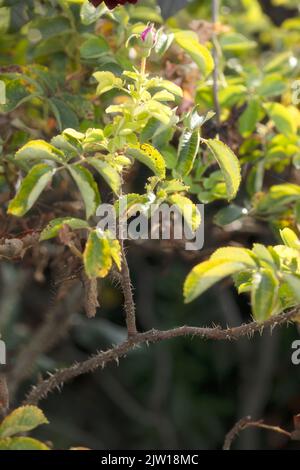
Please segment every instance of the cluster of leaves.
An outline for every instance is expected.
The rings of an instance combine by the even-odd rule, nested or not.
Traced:
[[[227,276],[232,276],[239,293],[250,293],[254,319],[260,322],[267,320],[270,316],[280,313],[285,309],[299,304],[300,300],[300,241],[294,232],[287,228],[281,231],[281,235],[284,245],[266,247],[256,242],[252,250],[238,247],[227,247],[218,249],[208,260],[201,263],[194,268],[185,281],[184,292],[186,302],[190,302],[200,295],[214,284]]]
[[[130,203],[125,216],[132,216],[134,210],[150,211],[153,205],[158,208],[164,202],[176,205],[181,213],[189,215],[189,225],[194,232],[200,225],[200,215],[197,208],[186,195],[189,189],[184,180],[193,170],[195,164],[199,165],[198,159],[201,143],[208,149],[212,157],[220,166],[223,182],[228,199],[234,199],[240,183],[240,170],[238,159],[230,149],[218,139],[202,139],[200,135],[201,126],[205,120],[195,110],[182,120],[176,115],[176,109],[167,104],[177,102],[183,97],[182,89],[175,84],[161,77],[149,76],[143,67],[141,71],[136,68],[132,70],[125,70],[120,77],[109,71],[97,71],[92,75],[98,83],[96,93],[99,97],[113,90],[121,103],[109,105],[105,111],[111,118],[104,128],[88,128],[84,133],[68,127],[59,135],[52,138],[51,143],[41,140],[28,141],[16,154],[14,161],[28,172],[21,184],[15,197],[9,204],[8,213],[19,217],[23,216],[29,211],[45,188],[52,184],[53,177],[66,178],[66,172],[71,176],[80,191],[85,207],[86,220],[69,217],[54,219],[42,232],[41,241],[57,236],[61,228],[65,225],[72,229],[86,229],[89,233],[83,256],[86,272],[90,278],[105,277],[112,267],[112,261],[121,269],[120,243],[106,232],[99,234],[92,222],[101,200],[99,188],[93,175],[86,165],[99,172],[115,195],[118,204],[122,189],[123,174],[137,161],[147,166],[154,174],[156,178],[150,178],[146,187],[147,193],[143,195],[133,194],[126,195]],[[194,33],[185,32],[165,33],[161,29],[157,41],[149,46],[149,53],[154,46],[160,54],[175,40],[196,61],[205,77],[212,69],[212,58],[207,48],[197,42]],[[168,153],[176,150],[169,144],[180,122],[182,122],[179,150],[173,157],[172,165],[168,161]],[[146,25],[137,24],[130,37],[137,37],[138,47],[145,49],[145,45],[139,37]],[[90,43],[83,44],[86,55],[90,47],[98,48]]]
[[[35,58],[63,51],[79,63],[92,70],[90,83],[84,85],[84,101],[76,101],[76,82],[70,91],[64,92],[65,82],[57,82],[51,72],[40,66],[23,67],[20,71],[3,73],[7,96],[1,111],[10,112],[30,100],[42,102],[54,116],[61,133],[52,138],[50,143],[44,140],[31,140],[21,147],[10,161],[26,174],[8,208],[9,214],[22,218],[31,209],[43,191],[61,181],[74,181],[81,195],[85,209],[85,217],[78,218],[70,215],[52,220],[41,232],[41,241],[56,237],[66,224],[71,230],[82,230],[86,242],[82,254],[86,272],[91,279],[107,276],[114,262],[121,269],[121,247],[118,239],[110,237],[112,233],[96,231],[95,217],[101,198],[95,174],[99,173],[114,195],[115,207],[119,206],[123,195],[124,177],[137,161],[145,165],[154,175],[147,180],[145,194],[126,193],[130,203],[124,216],[129,219],[136,209],[145,213],[165,202],[176,205],[181,213],[189,213],[188,222],[194,232],[202,222],[193,197],[205,203],[225,199],[231,201],[237,197],[241,182],[241,164],[247,177],[245,201],[227,207],[217,214],[215,221],[220,225],[226,225],[247,215],[268,220],[277,227],[295,226],[299,216],[299,188],[297,184],[279,184],[265,190],[264,183],[267,171],[282,173],[291,164],[299,168],[299,111],[293,102],[292,83],[299,70],[298,62],[292,52],[277,54],[258,65],[250,58],[258,44],[243,35],[224,29],[213,39],[220,57],[220,86],[218,98],[221,106],[220,127],[212,133],[209,127],[214,117],[211,73],[214,67],[211,51],[212,41],[201,43],[196,32],[163,26],[154,35],[151,27],[139,20],[144,19],[160,24],[162,20],[157,10],[142,5],[108,11],[104,4],[96,8],[86,1],[80,7],[72,2],[58,2],[58,8],[53,7],[46,27],[44,17],[36,19],[26,26],[31,33]],[[298,272],[294,270],[295,247],[267,248],[256,246],[252,252],[234,248],[223,249],[206,262],[193,270],[185,283],[185,298],[190,301],[219,279],[227,275],[244,276],[238,291],[248,292],[251,286],[254,317],[260,321],[295,303],[297,298],[292,286],[296,283]],[[185,114],[178,111],[186,90],[164,77],[146,72],[144,59],[151,54],[150,63],[160,63],[170,50],[183,51],[186,59],[196,65],[199,79],[195,105]],[[233,124],[233,138],[222,139],[222,128],[228,122]],[[94,118],[81,120],[82,109],[89,109]],[[261,294],[266,288],[269,293],[262,305]],[[283,28],[298,28],[296,23],[288,23]],[[240,159],[234,154],[238,141]]]

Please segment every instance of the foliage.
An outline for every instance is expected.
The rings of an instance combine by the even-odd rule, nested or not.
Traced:
[[[221,280],[231,277],[238,292],[250,300],[254,322],[261,323],[300,304],[300,242],[297,235],[300,221],[299,150],[300,113],[298,108],[299,88],[299,18],[286,19],[279,28],[271,27],[269,19],[263,15],[258,1],[243,0],[238,9],[234,0],[225,0],[218,24],[190,22],[193,17],[210,19],[210,1],[193,2],[182,16],[164,21],[155,1],[147,0],[109,10],[102,1],[96,8],[85,0],[14,1],[2,0],[0,8],[0,51],[0,108],[1,128],[0,197],[4,202],[6,227],[14,227],[8,238],[19,235],[24,230],[38,232],[40,246],[59,252],[59,244],[67,247],[74,262],[74,271],[84,269],[82,276],[88,307],[95,311],[98,305],[98,282],[109,276],[119,282],[127,268],[122,237],[97,227],[97,210],[101,202],[113,204],[117,211],[118,220],[127,223],[139,212],[147,217],[164,204],[176,206],[194,233],[204,223],[196,204],[203,203],[210,218],[208,230],[223,233],[211,256],[203,261],[201,253],[194,257],[182,289],[185,303],[193,301]],[[46,446],[30,438],[14,436],[45,422],[32,407],[16,409],[0,427],[0,447]],[[252,225],[258,234],[265,230],[269,236],[254,242],[244,238],[243,227]],[[1,432],[12,420],[15,431],[9,434]],[[294,2],[279,2],[292,9]],[[128,203],[124,211],[122,203],[126,195]],[[35,424],[29,429],[30,418]],[[236,232],[241,236],[236,243]]]

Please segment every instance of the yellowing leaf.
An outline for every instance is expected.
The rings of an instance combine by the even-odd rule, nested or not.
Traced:
[[[57,236],[59,232],[63,227],[64,225],[68,225],[71,229],[75,230],[79,229],[88,228],[89,226],[87,222],[83,220],[77,218],[67,217],[58,218],[51,220],[47,226],[42,230],[40,237],[40,241],[48,240]]]
[[[279,232],[283,241],[286,246],[299,250],[300,250],[300,241],[294,231],[288,228],[285,228]]]
[[[155,175],[162,179],[165,178],[166,171],[166,167],[164,159],[160,152],[150,145],[151,144],[139,144],[135,146],[128,147],[126,154],[134,158],[144,164],[153,171]]]
[[[18,160],[53,160],[61,163],[65,160],[63,152],[59,150],[52,145],[42,140],[33,140],[35,141],[30,141],[23,146],[16,154],[15,158]]]
[[[188,303],[192,301],[199,296],[213,285],[228,276],[246,269],[243,263],[227,261],[228,260],[221,260],[217,259],[213,260],[210,259],[194,267],[193,269],[187,277],[184,284],[184,294],[185,302]]]
[[[275,124],[278,130],[283,134],[288,136],[297,132],[297,123],[294,118],[292,114],[286,107],[279,103],[266,103],[264,106],[270,118]]]
[[[243,263],[247,267],[256,269],[257,265],[252,254],[250,250],[244,248],[236,247],[223,247],[225,248],[220,248],[216,250],[213,254],[210,259],[213,260],[223,260]]]
[[[35,406],[23,406],[16,409],[3,420],[0,426],[0,438],[5,438],[10,437],[16,434],[21,433],[27,432],[43,424],[47,424],[48,421],[41,410]]]
[[[202,73],[206,76],[210,74],[214,68],[214,62],[212,57],[209,51],[206,47],[199,43],[197,35],[189,31],[180,31],[175,33],[175,40],[179,46],[183,48],[190,56],[198,66]]]
[[[96,169],[101,175],[105,180],[110,187],[114,192],[114,193],[118,195],[120,191],[121,187],[122,181],[121,177],[118,171],[107,162],[99,159],[99,158],[92,157],[87,159],[88,163]]]
[[[178,209],[193,232],[195,232],[199,227],[201,223],[201,216],[199,211],[196,205],[188,198],[180,194],[175,193],[171,195],[167,199],[170,204],[175,204]]]
[[[78,165],[73,165],[68,167],[68,168],[78,187],[84,202],[86,211],[86,218],[88,219],[95,214],[97,208],[100,202],[100,196],[99,192],[98,187],[90,171],[82,166]]]
[[[85,249],[83,256],[85,269],[87,276],[91,279],[99,277],[106,277],[110,270],[112,266],[112,260],[110,244],[108,239],[104,237],[99,237],[97,232],[95,231],[90,233]]]
[[[153,95],[152,99],[160,102],[169,101],[174,101],[175,99],[174,95],[166,90],[163,90],[158,92]]]
[[[93,77],[97,80],[99,84],[96,91],[97,95],[100,95],[116,87],[118,88],[122,87],[123,83],[121,79],[115,76],[112,72],[106,71],[102,71],[98,72],[94,72]]]
[[[118,240],[108,238],[109,243],[110,245],[110,249],[112,258],[119,270],[121,270],[122,260],[121,248],[120,243]]]
[[[240,164],[238,159],[231,149],[222,142],[216,139],[210,139],[205,141],[205,142],[215,158],[219,165],[223,174],[226,186],[228,199],[230,200],[235,197],[239,188],[241,180],[241,173]]]
[[[10,438],[0,439],[0,450],[8,450],[12,451],[21,450],[41,450],[39,451],[51,450],[45,444],[35,439],[28,437],[12,437],[14,438]]]
[[[20,187],[15,197],[9,204],[7,213],[20,217],[30,210],[33,205],[47,185],[51,180],[55,170],[53,167],[46,164],[38,164],[31,168],[31,169],[22,182]]]

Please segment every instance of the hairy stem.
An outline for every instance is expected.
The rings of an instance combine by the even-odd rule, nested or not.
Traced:
[[[128,336],[128,338],[134,337],[137,333],[136,323],[135,306],[131,281],[129,268],[126,256],[124,244],[124,240],[120,240],[122,255],[122,264],[121,277],[120,282],[121,280],[121,285],[124,297],[124,307],[126,315],[126,321]]]
[[[197,336],[203,339],[218,340],[236,340],[245,336],[251,337],[254,333],[258,332],[262,334],[263,330],[268,327],[272,330],[277,326],[288,323],[300,312],[295,309],[279,315],[275,316],[260,324],[254,322],[236,327],[223,329],[219,327],[212,328],[184,326],[166,331],[150,330],[144,333],[137,333],[126,341],[106,351],[102,351],[82,362],[73,364],[72,366],[58,371],[45,380],[33,387],[26,399],[24,404],[37,404],[42,398],[46,398],[48,394],[57,388],[59,388],[72,379],[79,376],[93,371],[99,368],[103,368],[110,362],[115,361],[118,363],[119,359],[125,356],[136,348],[144,344],[155,343],[164,340],[186,336]]]

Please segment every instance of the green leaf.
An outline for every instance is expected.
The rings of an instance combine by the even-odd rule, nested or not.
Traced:
[[[45,444],[35,439],[28,437],[12,437],[14,438],[10,438],[0,439],[0,450],[7,450],[11,451],[22,450],[38,450],[42,451],[51,450]]]
[[[141,210],[143,206],[149,202],[148,195],[142,195],[134,193],[130,193],[120,197],[115,203],[114,205],[116,212],[119,217],[125,217],[125,216],[129,217],[133,214],[135,214],[137,210]]]
[[[220,42],[221,47],[223,51],[234,53],[244,52],[252,49],[256,47],[257,45],[255,41],[251,41],[241,34],[237,33],[228,33],[230,34],[225,34],[221,37]]]
[[[87,162],[96,169],[105,180],[110,187],[114,192],[117,196],[119,194],[121,189],[122,181],[121,177],[118,171],[107,162],[95,157],[87,158]]]
[[[247,88],[243,85],[230,85],[220,90],[219,94],[219,98],[221,106],[228,108],[230,108],[241,101],[244,102],[247,96]]]
[[[61,217],[63,218],[58,218],[51,220],[47,226],[43,230],[40,235],[40,241],[48,240],[57,236],[59,232],[63,227],[65,225],[67,225],[73,230],[88,228],[90,227],[87,222],[81,219],[69,217]]]
[[[110,49],[107,43],[103,37],[99,36],[95,37],[92,37],[88,39],[81,45],[80,50],[80,55],[83,59],[88,60],[96,59],[100,57],[106,52]]]
[[[96,72],[92,75],[97,81],[99,83],[96,91],[97,95],[100,95],[116,87],[118,88],[122,87],[123,83],[121,79],[115,76],[112,72],[106,71],[102,71],[100,72]]]
[[[172,33],[167,33],[162,29],[160,29],[157,33],[157,37],[155,47],[155,51],[158,55],[163,56],[169,48],[171,45],[174,39],[174,34]]]
[[[196,205],[188,198],[180,194],[174,193],[176,194],[169,195],[167,200],[172,206],[173,204],[177,207],[187,223],[190,227],[193,232],[197,230],[201,223],[201,216],[199,211]]]
[[[11,15],[11,8],[7,7],[0,7],[0,34],[5,34],[8,30],[10,25]]]
[[[275,262],[269,250],[263,245],[258,243],[254,243],[252,251],[253,253],[258,259],[259,263],[261,266],[270,268],[270,266],[275,267]]]
[[[261,108],[259,101],[256,99],[252,99],[248,104],[245,110],[242,114],[239,119],[239,131],[243,137],[250,136],[256,128],[256,125],[259,120]]]
[[[2,422],[0,426],[0,438],[5,438],[13,436],[16,434],[27,432],[43,424],[47,424],[48,421],[41,410],[35,406],[26,405],[18,408],[8,415]]]
[[[189,190],[189,186],[186,185],[181,181],[177,179],[171,179],[173,180],[168,180],[163,182],[160,187],[161,189],[167,193],[180,192],[187,191]]]
[[[284,280],[289,286],[290,287],[297,302],[300,303],[300,276],[295,274],[282,273],[282,276]]]
[[[70,106],[66,102],[58,98],[54,97],[50,99],[49,98],[48,102],[51,108],[57,122],[58,128],[62,131],[67,128],[79,128],[79,121],[77,115]]]
[[[25,213],[29,211],[42,192],[51,180],[56,170],[53,167],[46,164],[38,164],[33,167],[26,176],[22,182],[20,187],[15,197],[9,204],[8,209],[8,213],[19,217],[24,215]]]
[[[144,164],[153,171],[153,173],[161,179],[165,178],[166,172],[166,167],[165,162],[163,157],[159,151],[149,144],[144,143],[129,147],[126,152],[127,155],[132,157]]]
[[[73,165],[68,167],[69,170],[79,189],[85,205],[86,213],[86,218],[88,219],[95,214],[97,208],[100,202],[100,196],[97,184],[89,170],[80,165]]]
[[[198,130],[193,131],[185,130],[182,135],[180,141],[178,160],[176,168],[177,173],[184,178],[186,176],[192,171],[195,159],[199,150],[200,142],[200,134]]]
[[[238,159],[231,149],[222,142],[216,139],[210,139],[205,141],[207,145],[220,167],[225,181],[227,191],[227,195],[229,200],[233,199],[236,195],[240,185],[241,179],[241,173],[240,164]]]
[[[100,5],[96,8],[90,3],[88,1],[84,2],[81,8],[80,14],[81,22],[85,25],[89,25],[97,21],[103,14],[107,12],[107,8],[105,4],[104,5]]]
[[[257,88],[257,93],[264,98],[271,98],[277,96],[282,96],[282,95],[285,91],[287,87],[286,83],[282,76],[278,74],[274,74],[265,77],[261,85]]]
[[[48,18],[50,17],[41,18],[41,17],[34,21],[30,23],[29,35],[33,32],[40,32],[40,38],[45,40],[52,37],[56,37],[63,34],[70,33],[72,30],[71,25],[69,21],[66,17],[60,16],[57,16]]]
[[[27,143],[16,153],[15,158],[18,160],[52,160],[63,164],[65,160],[63,152],[59,150],[52,145],[42,140],[34,140]]]
[[[271,315],[274,309],[278,295],[279,282],[275,276],[273,271],[269,269],[262,269],[254,275],[253,280],[251,295],[251,300],[253,315],[258,322],[262,322],[268,319]]]
[[[7,113],[12,111],[24,103],[40,95],[38,90],[32,88],[32,84],[28,83],[24,80],[20,78],[9,79],[2,75],[0,75],[0,79],[5,86],[4,89],[5,95],[0,104],[0,112]]]
[[[160,121],[154,118],[150,118],[141,133],[140,138],[141,143],[143,143],[147,142],[151,139],[152,139],[155,134],[162,125]]]
[[[274,122],[278,130],[283,134],[288,136],[297,132],[297,125],[295,120],[293,116],[290,112],[286,107],[279,103],[266,103],[264,106],[268,114],[270,119]]]
[[[232,204],[218,211],[214,218],[214,223],[220,226],[224,226],[230,224],[246,215],[248,213],[247,209],[240,206],[234,205],[236,204]]]
[[[104,237],[99,237],[97,231],[92,231],[89,236],[85,249],[83,256],[85,269],[87,276],[91,279],[99,277],[106,277],[110,270],[112,266],[112,256],[110,243],[108,239]]]
[[[175,33],[175,40],[179,46],[185,50],[190,56],[198,66],[204,76],[208,75],[213,71],[214,67],[214,62],[212,57],[208,49],[204,46],[199,43],[198,38],[196,34],[190,31],[180,31]]]
[[[189,303],[199,296],[213,285],[226,277],[236,273],[245,269],[244,263],[232,262],[224,260],[214,259],[216,260],[208,260],[194,267],[193,269],[187,277],[184,284],[184,293],[185,303]]]

